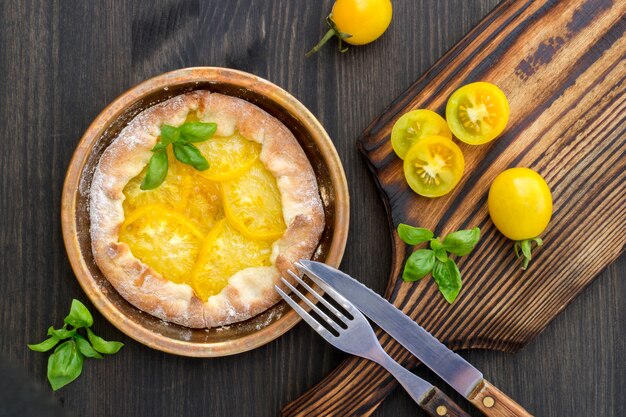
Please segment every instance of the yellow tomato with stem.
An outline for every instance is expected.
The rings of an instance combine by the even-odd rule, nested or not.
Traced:
[[[363,45],[372,42],[380,37],[387,30],[392,18],[392,5],[390,0],[337,0],[333,6],[331,14],[327,17],[327,22],[330,28],[317,45],[306,54],[308,56],[316,52],[331,38],[336,36],[339,40],[339,48],[342,53],[348,49],[342,47],[342,41],[354,45]]]
[[[495,178],[490,188],[488,196],[488,208],[491,219],[499,231],[508,238],[515,241],[515,251],[518,257],[522,257],[522,266],[525,270],[532,258],[531,252],[533,243],[540,247],[543,243],[542,239],[538,236],[546,229],[551,218],[553,209],[551,192],[547,183],[538,173],[530,169],[517,167],[505,170]]]

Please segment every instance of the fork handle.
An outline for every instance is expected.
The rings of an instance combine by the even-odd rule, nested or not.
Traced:
[[[424,393],[424,387],[426,382],[399,364],[389,356],[385,354],[383,358],[375,358],[374,360],[390,372],[419,406],[431,417],[471,417],[457,405],[444,393],[436,387],[432,386]]]
[[[433,389],[427,394],[422,403],[418,403],[422,409],[432,417],[446,417],[465,416],[469,417],[469,414],[464,411],[443,392],[438,388],[433,386]]]

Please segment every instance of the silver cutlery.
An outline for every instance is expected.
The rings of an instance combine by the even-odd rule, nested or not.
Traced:
[[[526,410],[484,378],[481,372],[460,356],[449,349],[414,321],[378,294],[348,275],[323,263],[307,260],[301,260],[295,264],[300,270],[312,279],[325,291],[334,290],[346,295],[353,305],[390,335],[423,363],[437,374],[453,388],[467,399],[487,417],[533,417]]]
[[[348,353],[374,361],[391,373],[421,408],[431,416],[436,417],[446,416],[451,417],[470,417],[440,390],[403,367],[390,357],[382,348],[369,322],[357,308],[339,293],[326,284],[324,289],[329,297],[335,301],[347,314],[343,313],[324,298],[295,273],[289,270],[290,274],[302,288],[316,299],[327,310],[324,311],[309,299],[306,295],[285,279],[281,278],[283,283],[297,298],[303,302],[316,314],[318,318],[310,314],[278,286],[274,286],[276,290],[282,297],[314,330],[335,347]],[[318,285],[325,284],[312,274],[310,278]]]

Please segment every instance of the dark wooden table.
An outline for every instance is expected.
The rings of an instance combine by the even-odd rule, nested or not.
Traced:
[[[0,10],[0,416],[60,415],[109,416],[272,416],[330,371],[344,357],[302,324],[278,340],[249,353],[218,359],[194,359],[172,356],[144,347],[120,333],[96,312],[94,327],[105,337],[127,343],[119,354],[103,361],[88,361],[79,380],[52,395],[45,379],[47,355],[28,351],[25,343],[43,340],[47,326],[61,323],[73,297],[87,301],[67,262],[60,231],[60,197],[65,170],[78,140],[92,119],[116,96],[144,79],[176,68],[205,65],[229,67],[251,72],[280,85],[301,100],[322,122],[333,139],[345,167],[352,200],[350,234],[342,268],[382,293],[390,264],[390,242],[378,237],[387,235],[383,205],[363,159],[354,145],[357,136],[388,104],[487,13],[498,1],[429,0],[394,0],[394,19],[387,33],[374,44],[338,54],[333,43],[308,60],[303,53],[320,38],[332,1],[288,0],[263,1],[213,0],[164,1],[42,1],[3,1]],[[534,341],[515,355],[477,351],[463,353],[492,380],[537,416],[626,416],[626,319],[626,255],[613,264]],[[382,417],[423,415],[404,392],[398,390],[373,414]],[[433,375],[421,369],[417,372],[437,382]]]

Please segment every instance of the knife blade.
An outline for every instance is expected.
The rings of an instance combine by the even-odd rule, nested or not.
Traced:
[[[418,324],[388,301],[360,282],[339,270],[319,262],[307,260],[301,260],[294,265],[302,272],[316,277],[330,287],[339,292],[350,301],[364,314],[390,335],[453,388],[488,416],[532,416],[528,412],[490,383],[484,379],[482,373],[459,355],[453,352]]]

